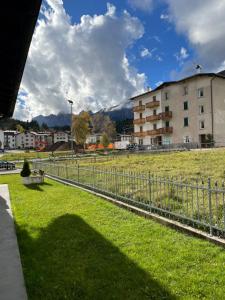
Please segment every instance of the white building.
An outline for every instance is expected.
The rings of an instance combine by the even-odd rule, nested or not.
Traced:
[[[0,130],[0,149],[4,149],[4,134],[3,130]]]
[[[22,133],[18,133],[16,136],[16,147],[20,149],[34,149],[35,147],[35,142],[37,133],[33,132],[26,132]]]
[[[16,147],[16,139],[17,131],[10,130],[6,130],[5,132],[4,130],[4,144],[5,148],[10,149],[15,149]]]
[[[100,142],[102,137],[102,134],[92,134],[88,136],[86,140],[86,144],[96,144]]]
[[[64,141],[62,142],[67,142],[69,141],[69,137],[68,133],[64,132],[55,132],[53,135],[53,143],[59,142]]]
[[[131,135],[122,134],[117,136],[117,139],[114,144],[115,148],[115,149],[122,150],[126,149],[129,144],[133,142],[133,136]]]

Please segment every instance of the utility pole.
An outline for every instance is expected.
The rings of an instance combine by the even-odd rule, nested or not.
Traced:
[[[73,102],[72,100],[67,100],[68,102],[71,106],[71,128],[70,132],[71,142],[71,150],[73,154],[73,145],[72,132],[72,128],[73,114],[73,110],[72,112],[73,108],[72,110]]]

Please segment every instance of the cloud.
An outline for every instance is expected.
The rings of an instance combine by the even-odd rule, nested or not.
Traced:
[[[128,4],[134,9],[138,9],[143,11],[148,12],[152,11],[153,7],[153,0],[128,0]]]
[[[145,74],[139,74],[135,68],[131,65],[126,55],[126,50],[144,35],[144,28],[140,21],[125,11],[118,16],[115,6],[108,4],[106,13],[101,15],[83,15],[78,24],[72,24],[70,16],[65,12],[62,0],[47,0],[47,5],[42,7],[42,15],[39,19],[32,42],[23,78],[20,92],[23,102],[18,101],[14,117],[28,119],[39,114],[47,115],[53,113],[69,111],[68,105],[65,99],[70,98],[74,100],[74,112],[78,112],[83,109],[90,109],[94,111],[119,104],[125,101],[132,95],[143,91],[146,80]]]
[[[225,31],[222,29],[225,28],[225,1],[217,0],[212,1],[210,0],[188,0],[190,1],[182,0],[165,0],[168,4],[171,21],[175,24],[177,32],[185,35],[196,51],[198,61],[203,64],[206,70],[213,70],[220,67],[225,59]]]
[[[144,48],[145,49],[141,50],[140,55],[142,57],[152,57],[152,53],[148,50],[150,49]]]
[[[169,19],[169,15],[167,14],[161,14],[160,17],[160,19],[164,20],[168,20]]]
[[[181,47],[180,51],[174,55],[176,57],[177,61],[181,62],[181,63],[186,59],[190,56],[189,55],[186,48],[182,47]]]

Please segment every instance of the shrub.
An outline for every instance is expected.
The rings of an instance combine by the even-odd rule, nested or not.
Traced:
[[[23,167],[21,173],[20,172],[21,177],[29,177],[31,173],[30,166],[29,167],[29,162],[26,160],[24,160]]]

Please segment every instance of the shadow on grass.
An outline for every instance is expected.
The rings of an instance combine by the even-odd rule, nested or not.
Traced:
[[[43,183],[34,184],[24,185],[25,187],[29,189],[43,192],[44,191],[42,187],[47,186],[52,186],[52,184],[47,182],[43,182]]]
[[[47,228],[43,229],[37,239],[32,239],[24,228],[20,228],[17,224],[17,232],[25,277],[29,299],[127,299],[177,299],[173,295],[126,256],[116,247],[108,241],[79,217],[75,215],[71,215],[67,214],[55,219]]]

